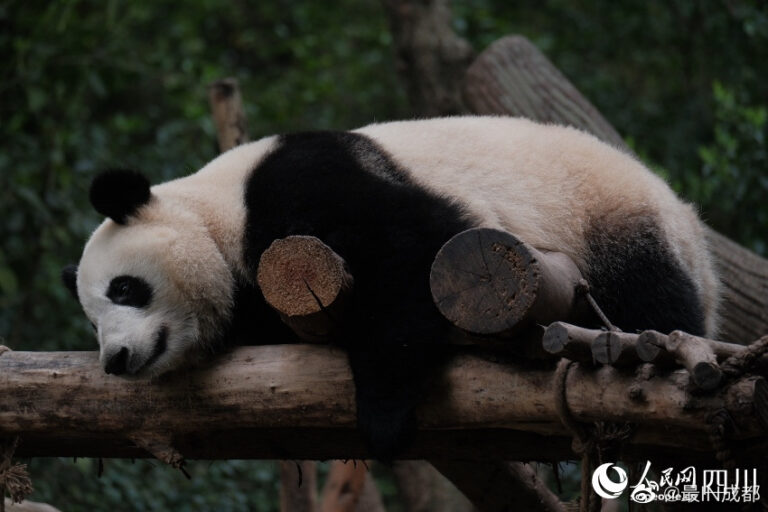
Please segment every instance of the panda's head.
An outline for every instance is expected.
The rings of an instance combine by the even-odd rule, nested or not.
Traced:
[[[63,274],[64,282],[80,302],[95,330],[100,347],[100,360],[107,373],[130,376],[154,376],[178,368],[208,348],[223,332],[232,310],[233,277],[200,215],[182,195],[154,193],[144,176],[135,171],[106,171],[93,180],[89,198],[97,211],[109,217],[95,231],[86,245],[79,265],[65,268]]]

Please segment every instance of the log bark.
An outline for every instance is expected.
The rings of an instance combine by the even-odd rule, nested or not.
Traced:
[[[309,342],[328,342],[337,330],[343,317],[348,297],[353,285],[353,280],[343,259],[317,238],[309,236],[291,236],[283,239],[275,240],[263,254],[258,267],[257,280],[265,299],[280,315],[282,320],[303,340]]]
[[[540,121],[571,125],[589,132],[628,153],[632,152],[613,128],[541,52],[522,36],[509,36],[496,41],[477,58],[467,71],[464,87],[464,99],[471,111],[478,114],[487,114],[521,116]],[[722,317],[720,339],[747,344],[768,332],[768,261],[712,230],[707,228],[707,236],[723,286],[723,301],[720,309]]]
[[[367,455],[355,428],[354,386],[345,353],[335,347],[315,345],[280,345],[239,348],[216,359],[216,364],[150,381],[132,381],[103,374],[96,352],[7,352],[0,357],[0,437],[23,436],[16,455],[132,457],[149,455],[131,439],[170,433],[173,448],[187,458],[363,458]],[[552,399],[554,392],[550,368],[533,368],[459,353],[430,386],[423,405],[416,412],[418,426],[413,445],[403,454],[403,458],[476,458],[489,457],[528,460],[551,456],[560,461],[573,456]],[[606,366],[596,371],[575,366],[568,375],[566,390],[567,406],[578,421],[628,421],[637,423],[637,431],[627,449],[673,451],[676,457],[708,457],[711,452],[705,421],[712,410],[727,409],[737,424],[734,442],[741,440],[753,447],[763,436],[753,411],[756,377],[743,377],[710,396],[691,396],[688,392],[688,372],[680,370],[642,382],[645,402],[632,401],[627,392],[635,379]],[[537,436],[556,436],[547,441]]]
[[[636,341],[639,336],[617,331],[605,331],[599,333],[594,339],[591,346],[592,355],[595,361],[602,364],[608,364],[616,366],[633,366],[638,365],[642,362],[639,358],[635,349]]]
[[[465,111],[461,99],[461,79],[473,56],[472,47],[453,31],[449,0],[383,0],[382,3],[389,17],[396,57],[397,70],[404,81],[414,113],[421,116],[435,116],[457,114]]]
[[[711,390],[716,388],[720,383],[722,376],[716,357],[709,343],[702,339],[680,331],[673,331],[667,338],[665,347],[668,352],[687,369],[695,383],[703,390]]]
[[[236,146],[248,141],[247,126],[238,81],[233,78],[224,78],[209,85],[208,90],[209,101],[217,131],[218,140],[220,151],[224,152]]]
[[[520,332],[521,328],[534,324],[547,324],[555,320],[576,318],[576,287],[582,276],[573,262],[561,253],[537,251],[508,232],[487,228],[474,228],[458,234],[445,243],[436,256],[431,269],[430,282],[433,300],[440,311],[453,325],[472,334],[502,336],[509,336]]]

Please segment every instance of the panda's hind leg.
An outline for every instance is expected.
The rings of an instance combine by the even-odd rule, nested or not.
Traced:
[[[593,219],[591,225],[586,234],[588,252],[586,277],[590,285],[591,293],[613,324],[628,332],[635,332],[647,329],[653,329],[666,333],[679,329],[695,335],[703,335],[705,331],[705,317],[698,289],[693,279],[676,257],[655,216],[646,212],[630,216]]]

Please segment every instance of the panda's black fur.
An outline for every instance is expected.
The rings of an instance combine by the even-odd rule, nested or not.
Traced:
[[[430,267],[436,253],[451,236],[473,225],[459,204],[436,196],[413,184],[375,144],[363,135],[340,132],[314,132],[283,136],[275,150],[264,159],[250,175],[245,194],[248,218],[245,243],[245,260],[251,274],[255,275],[261,255],[273,240],[291,235],[312,235],[321,239],[345,259],[355,280],[352,311],[339,340],[347,349],[356,382],[359,424],[379,457],[391,455],[411,417],[410,412],[419,396],[424,377],[438,358],[439,348],[428,346],[445,341],[448,326],[432,302],[428,281]],[[376,162],[377,175],[364,169],[366,162]]]
[[[274,240],[291,235],[311,235],[319,238],[345,259],[355,280],[352,308],[337,342],[347,349],[356,385],[358,422],[374,456],[385,459],[394,456],[406,441],[413,419],[413,410],[424,386],[442,362],[449,326],[433,304],[429,287],[430,267],[439,248],[456,233],[484,223],[458,198],[442,197],[417,183],[405,169],[373,139],[359,132],[309,132],[281,136],[247,173],[241,199],[246,206],[242,253],[247,279],[235,282],[234,307],[226,342],[289,339],[289,332],[253,285],[260,256]],[[611,321],[625,331],[682,329],[693,334],[705,334],[705,314],[693,277],[679,264],[655,214],[640,207],[635,214],[625,216],[623,220],[591,218],[585,233],[585,274],[595,298]],[[92,199],[97,208],[123,225],[147,199],[146,183],[132,174],[109,173],[96,180],[99,190]],[[142,189],[128,194],[133,200],[114,199],[128,184]],[[65,281],[76,296],[74,269],[64,272]]]

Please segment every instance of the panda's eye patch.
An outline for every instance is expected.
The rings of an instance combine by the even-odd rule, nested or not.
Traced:
[[[112,302],[118,305],[122,305],[140,308],[149,304],[152,297],[152,289],[148,283],[142,279],[134,276],[122,275],[112,279],[109,285],[106,295]]]

